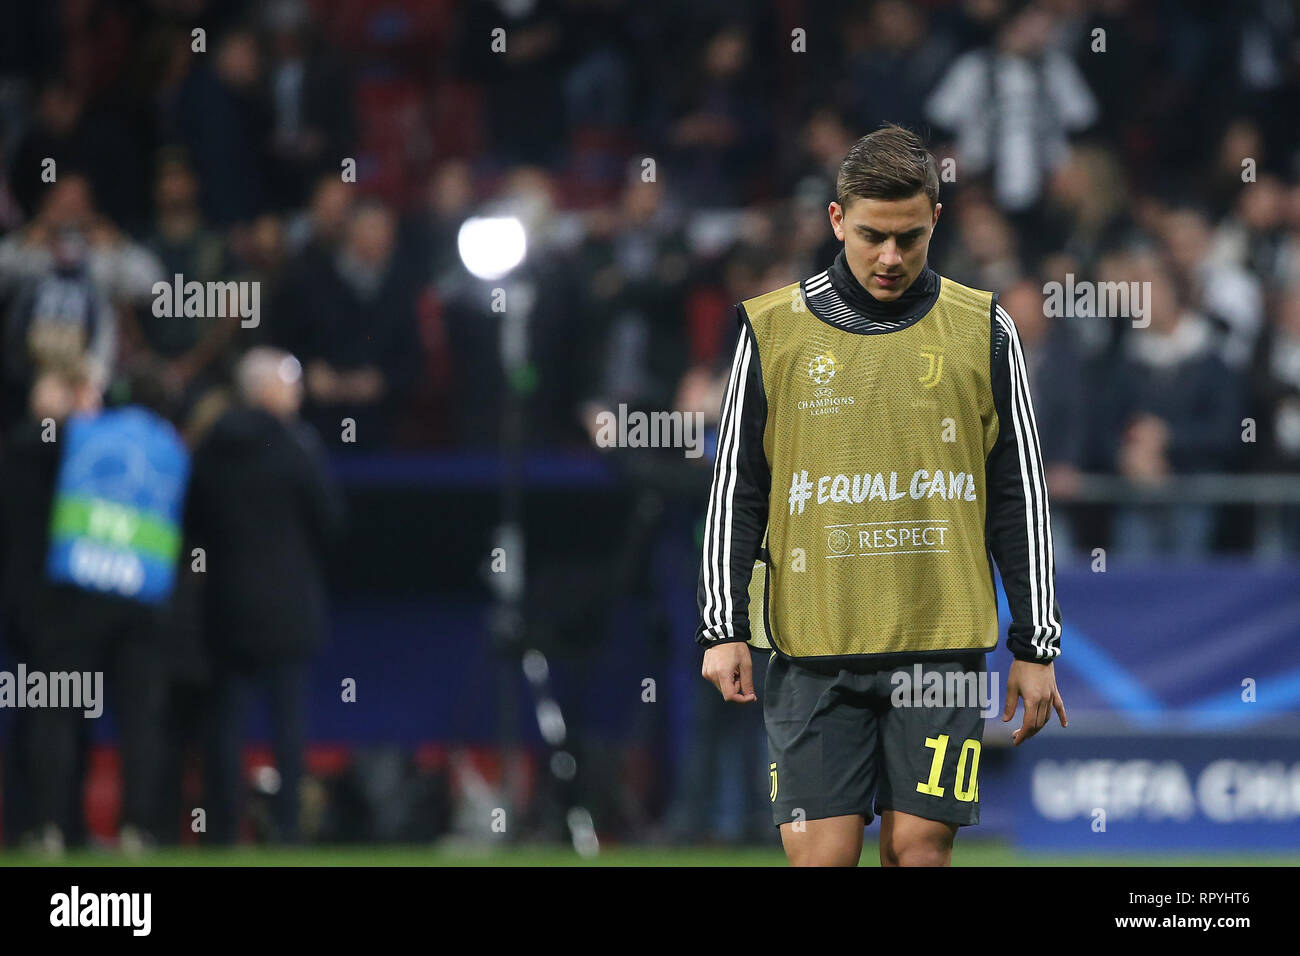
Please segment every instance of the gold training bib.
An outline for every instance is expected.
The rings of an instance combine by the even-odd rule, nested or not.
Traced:
[[[763,443],[772,478],[767,534],[750,586],[751,644],[798,658],[993,649],[997,642],[997,608],[985,538],[985,461],[999,433],[990,380],[991,295],[942,278],[938,299],[925,317],[899,330],[866,334],[838,328],[811,313],[798,283],[743,302],[756,339],[768,409]]]

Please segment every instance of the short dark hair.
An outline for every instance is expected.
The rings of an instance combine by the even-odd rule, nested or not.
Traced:
[[[888,200],[907,199],[923,191],[933,206],[938,202],[939,180],[935,159],[917,134],[898,125],[887,124],[855,142],[841,162],[836,183],[836,201],[844,208],[855,198]]]

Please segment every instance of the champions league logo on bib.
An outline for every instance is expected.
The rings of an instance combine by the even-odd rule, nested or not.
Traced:
[[[836,373],[836,362],[833,352],[828,349],[827,353],[817,355],[809,362],[808,373],[811,380],[816,384],[822,386],[828,385]]]
[[[181,509],[189,472],[189,455],[171,425],[140,408],[126,408],[68,422],[53,508],[47,574],[51,581],[151,604],[165,601],[172,591],[180,545]]]
[[[797,403],[798,410],[810,410],[809,415],[833,414],[838,412],[841,406],[854,405],[854,398],[850,396],[835,398],[829,384],[835,376],[839,366],[836,358],[832,350],[828,350],[815,356],[808,362],[807,371],[810,381],[816,386],[813,390],[814,400],[802,400]]]

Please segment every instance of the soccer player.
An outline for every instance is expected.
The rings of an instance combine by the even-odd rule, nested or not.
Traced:
[[[702,672],[729,702],[756,701],[750,646],[772,650],[763,693],[773,811],[789,861],[795,865],[856,865],[873,811],[881,816],[881,865],[948,865],[957,827],[979,823],[978,770],[983,723],[979,701],[959,691],[986,677],[984,657],[997,646],[998,626],[992,562],[996,559],[1012,613],[1006,644],[1012,655],[1002,719],[1010,721],[1023,698],[1024,720],[1012,736],[1017,747],[1045,726],[1054,707],[1063,727],[1068,719],[1053,675],[1060,637],[1047,492],[1025,366],[1014,323],[990,292],[968,288],[935,273],[927,264],[928,247],[941,210],[936,162],[915,133],[887,125],[854,143],[841,164],[828,218],[843,249],[827,271],[735,305],[740,334],[725,395],[703,547],[696,640],[705,648]],[[896,691],[919,675],[932,693]]]

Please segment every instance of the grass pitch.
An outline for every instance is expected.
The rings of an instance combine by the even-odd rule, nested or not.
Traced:
[[[565,847],[529,846],[474,847],[431,845],[366,847],[335,846],[286,848],[246,847],[227,849],[167,849],[131,858],[108,850],[70,852],[57,861],[29,853],[0,852],[0,866],[209,866],[213,867],[290,866],[328,867],[333,866],[391,867],[434,866],[549,867],[562,866],[665,867],[720,867],[785,866],[785,858],[779,848],[605,846],[596,858],[584,859]],[[1300,853],[1265,853],[1109,854],[1083,855],[1028,852],[997,842],[969,840],[954,847],[953,866],[1039,867],[1054,866],[1300,866]],[[862,854],[861,866],[878,866],[877,848],[869,841]]]

